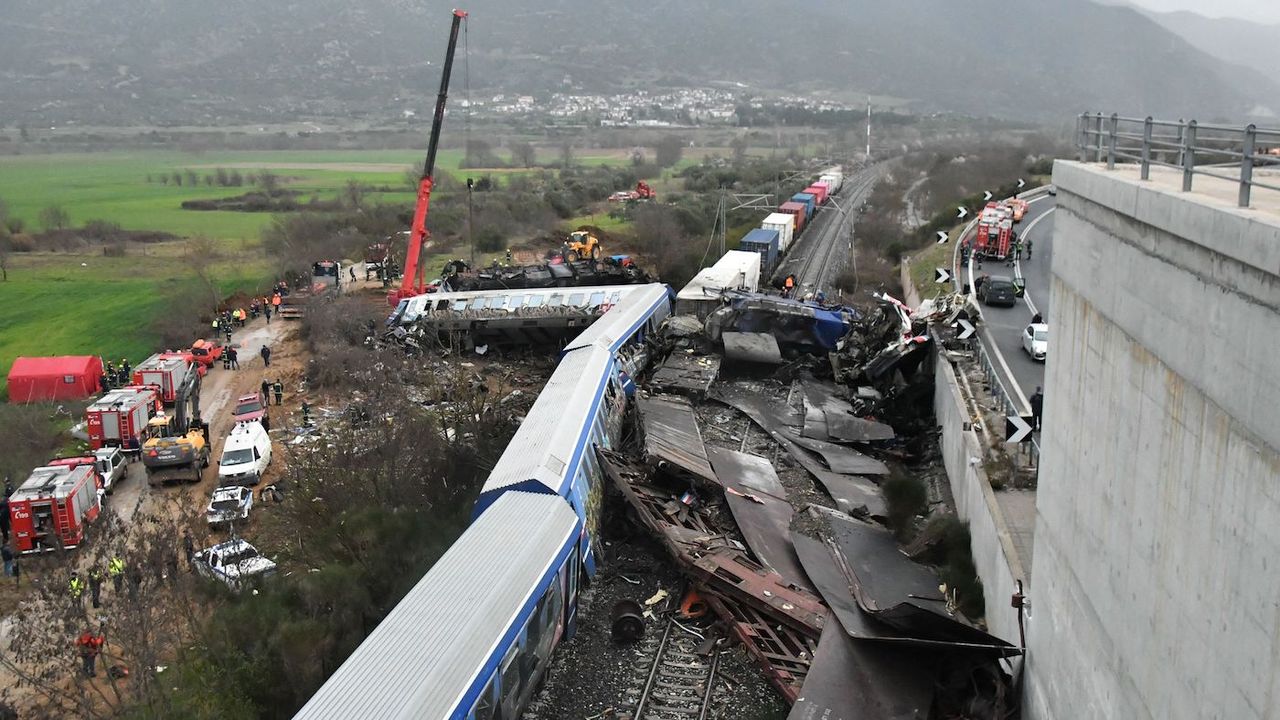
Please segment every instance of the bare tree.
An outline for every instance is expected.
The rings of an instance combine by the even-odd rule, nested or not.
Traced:
[[[353,209],[358,210],[362,207],[364,200],[364,188],[357,179],[348,179],[343,190],[343,199],[346,205]]]
[[[514,164],[527,168],[533,167],[537,161],[537,154],[536,149],[530,142],[522,142],[515,144],[512,148],[512,155]]]
[[[280,183],[280,177],[267,170],[263,170],[257,177],[257,184],[268,196],[272,195],[278,190]]]
[[[666,168],[676,165],[682,158],[685,142],[681,137],[674,135],[665,135],[659,140],[654,145],[656,163],[659,167]]]
[[[46,231],[59,230],[64,229],[69,226],[70,222],[69,214],[61,205],[50,205],[41,210],[39,214],[39,220],[41,225]]]
[[[213,239],[207,236],[198,235],[187,241],[186,254],[189,263],[207,296],[215,306],[221,301],[221,294],[213,272],[215,263],[219,256],[217,245]]]
[[[0,281],[7,282],[7,273],[12,252],[12,239],[6,234],[0,236]]]

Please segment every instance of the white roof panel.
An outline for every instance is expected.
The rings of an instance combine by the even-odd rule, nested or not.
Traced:
[[[295,720],[396,720],[449,718],[457,709],[458,703],[524,609],[550,569],[555,568],[578,534],[578,518],[559,496],[507,492],[464,533],[295,716]]]
[[[608,311],[566,346],[564,352],[591,345],[600,341],[611,350],[616,351],[631,334],[649,317],[668,300],[668,286],[658,283],[653,283],[639,286],[630,286],[634,288],[631,294],[623,296],[619,303]]]
[[[758,290],[761,264],[761,256],[758,252],[740,251],[729,251],[711,267],[702,269],[677,295],[677,300],[706,300],[718,295],[718,291],[728,288],[737,289],[742,288],[753,292]]]

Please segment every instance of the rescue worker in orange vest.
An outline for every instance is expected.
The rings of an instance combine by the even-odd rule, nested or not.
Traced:
[[[281,295],[277,292],[272,295],[271,303],[274,309],[278,311],[279,307],[281,303]]]
[[[76,641],[82,659],[84,672],[86,676],[92,677],[96,676],[95,666],[97,657],[105,643],[105,637],[100,633],[95,635],[92,631],[86,630]]]
[[[784,297],[791,297],[794,291],[795,285],[795,279],[794,275],[788,275],[784,281]]]

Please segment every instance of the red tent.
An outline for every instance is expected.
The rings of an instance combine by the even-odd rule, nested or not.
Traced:
[[[58,356],[54,357],[17,357],[8,373],[8,393],[10,402],[21,404],[45,401],[86,398],[100,391],[100,385],[103,368],[101,358],[94,356]]]

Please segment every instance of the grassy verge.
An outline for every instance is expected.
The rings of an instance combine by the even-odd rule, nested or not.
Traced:
[[[936,283],[935,268],[950,268],[954,251],[953,243],[958,241],[963,225],[959,225],[948,231],[952,239],[948,244],[935,244],[911,256],[910,269],[911,281],[922,299],[933,297],[940,292],[949,292],[952,286]]]

